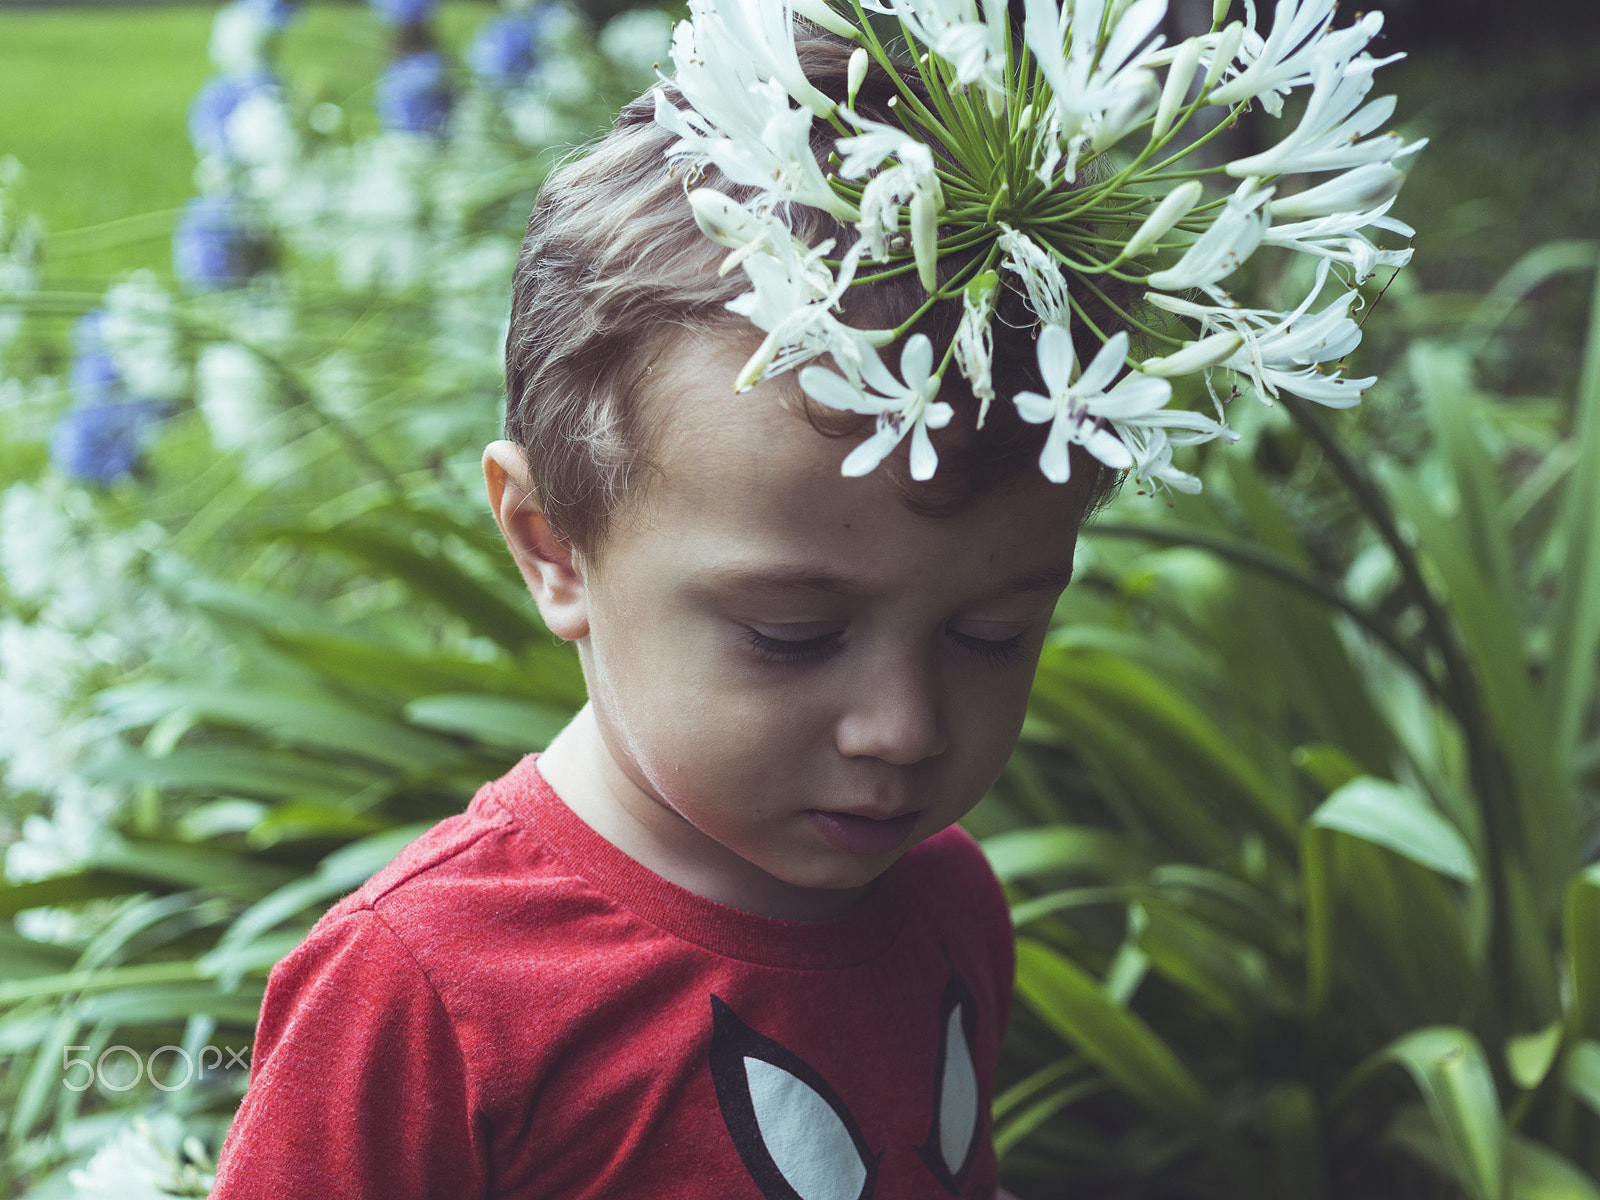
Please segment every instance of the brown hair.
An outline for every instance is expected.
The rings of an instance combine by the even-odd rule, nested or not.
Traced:
[[[627,104],[608,133],[582,155],[551,174],[538,195],[517,265],[506,355],[506,437],[525,450],[542,506],[554,530],[582,554],[594,555],[621,504],[640,490],[650,431],[641,416],[646,370],[666,340],[681,332],[745,322],[724,307],[750,288],[741,271],[717,274],[726,250],[701,233],[687,201],[685,172],[665,157],[676,136],[655,123],[653,92]],[[1036,318],[1007,279],[993,324],[995,401],[981,430],[976,428],[977,400],[953,370],[940,396],[957,410],[950,424],[933,435],[940,465],[932,481],[910,481],[902,454],[883,463],[909,507],[934,516],[954,511],[1036,467],[1048,426],[1024,423],[1007,399],[1021,389],[1042,390],[1035,354]],[[891,328],[907,318],[927,298],[914,272],[850,288],[841,306],[841,319],[862,328]],[[824,31],[802,27],[795,41],[805,76],[824,94],[843,103],[851,42]],[[1071,486],[1087,515],[1112,495],[1120,475],[1073,445]],[[780,210],[792,231],[809,246],[831,237],[841,252],[857,235],[826,212],[795,204]],[[854,109],[870,119],[892,122],[893,81],[875,66],[859,91]],[[874,418],[824,408],[803,399],[811,424],[829,436],[860,436]],[[938,303],[915,326],[941,348],[954,336],[962,305],[956,300]],[[692,180],[746,201],[752,194],[708,167]],[[812,148],[824,164],[833,148],[831,132],[819,121]],[[1108,307],[1085,304],[1100,330],[1121,327]],[[945,278],[963,265],[955,256],[944,256],[939,269]],[[658,85],[675,105],[684,103],[673,84]]]

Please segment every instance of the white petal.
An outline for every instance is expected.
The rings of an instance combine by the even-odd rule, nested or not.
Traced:
[[[1037,341],[1037,354],[1041,375],[1046,386],[1052,396],[1058,396],[1066,393],[1072,382],[1072,373],[1076,365],[1076,355],[1070,332],[1062,326],[1053,323],[1045,325]]]
[[[1172,355],[1145,359],[1139,365],[1139,370],[1145,374],[1166,377],[1176,377],[1218,365],[1233,355],[1243,344],[1243,339],[1238,333],[1222,332],[1188,344]]]
[[[925,424],[918,421],[912,433],[910,457],[910,475],[915,480],[922,481],[931,478],[935,472],[937,464],[937,456],[932,444]]]
[[[869,396],[837,374],[823,367],[807,366],[799,374],[799,382],[802,389],[815,400],[831,408],[867,414],[882,412],[886,402],[880,397]]]
[[[1013,402],[1020,416],[1029,423],[1037,424],[1052,420],[1056,414],[1059,405],[1051,398],[1032,391],[1022,391],[1013,396]]]
[[[1065,420],[1060,420],[1051,428],[1040,456],[1039,463],[1041,471],[1049,481],[1056,483],[1066,483],[1070,477],[1070,465],[1069,444]]]
[[[1126,331],[1120,331],[1105,343],[1074,385],[1073,392],[1080,396],[1103,392],[1108,385],[1122,367],[1127,354],[1129,339]]]
[[[875,469],[896,447],[904,435],[905,427],[903,423],[898,429],[881,420],[875,433],[851,451],[841,466],[841,474],[852,477],[863,476]]]

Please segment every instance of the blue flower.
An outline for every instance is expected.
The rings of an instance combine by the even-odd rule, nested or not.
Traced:
[[[71,366],[71,388],[76,405],[82,407],[107,405],[125,398],[124,384],[104,337],[103,326],[106,314],[103,310],[94,310],[79,320],[73,332],[74,354]]]
[[[392,62],[377,82],[375,93],[375,108],[384,127],[391,130],[435,134],[442,132],[451,107],[451,98],[443,59],[437,52],[425,51],[403,56]]]
[[[60,418],[54,427],[50,441],[50,455],[58,468],[78,481],[104,486],[132,473],[138,464],[164,409],[159,402],[147,400],[130,400],[107,404],[74,407]]]
[[[201,154],[231,157],[233,149],[227,134],[227,122],[242,101],[255,91],[275,86],[276,80],[264,70],[243,78],[216,76],[203,85],[190,107],[188,117],[188,130],[192,143]]]
[[[539,44],[546,21],[546,9],[540,8],[531,13],[497,18],[482,28],[468,50],[467,59],[474,72],[490,87],[504,88],[515,86],[534,69],[539,59]]]
[[[263,238],[246,225],[237,202],[230,196],[220,193],[195,197],[187,205],[174,232],[173,251],[174,272],[187,290],[204,291],[236,286],[265,266],[268,248]]]
[[[298,15],[299,5],[292,0],[246,0],[247,6],[254,11],[266,27],[273,30],[282,30]]]
[[[419,24],[430,18],[437,0],[368,0],[369,5],[384,19],[393,25],[408,26]]]

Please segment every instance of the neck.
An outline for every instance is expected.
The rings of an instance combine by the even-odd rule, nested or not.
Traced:
[[[539,758],[539,771],[565,804],[601,837],[659,876],[702,897],[747,912],[778,919],[819,920],[843,915],[861,902],[871,885],[848,889],[807,888],[787,883],[750,863],[706,835],[626,770],[590,705],[586,704]]]

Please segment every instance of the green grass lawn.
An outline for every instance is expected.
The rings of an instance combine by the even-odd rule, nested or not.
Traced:
[[[171,230],[179,209],[192,194],[195,157],[186,133],[187,109],[212,70],[206,52],[214,6],[55,9],[0,9],[0,156],[16,156],[29,173],[19,198],[22,208],[42,214],[51,235],[47,248],[46,274],[52,286],[97,288],[111,277],[142,266],[169,270]],[[281,65],[288,85],[304,97],[334,100],[360,112],[388,52],[389,32],[363,4],[308,5],[285,35]],[[440,20],[441,35],[448,45],[462,47],[495,9],[489,2],[446,5]]]

